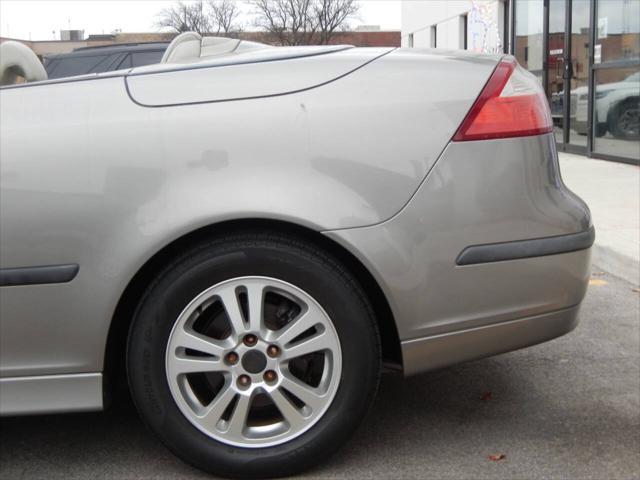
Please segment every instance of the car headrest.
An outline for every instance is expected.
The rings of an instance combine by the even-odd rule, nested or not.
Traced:
[[[47,80],[47,74],[45,69],[35,53],[29,47],[19,42],[9,41],[0,44],[0,85],[9,85],[14,84],[18,76],[22,76],[28,82]]]
[[[160,63],[183,63],[193,61],[202,57],[215,56],[233,52],[238,46],[241,40],[222,37],[202,37],[198,34],[194,32],[186,32],[175,37],[168,47],[163,56]]]

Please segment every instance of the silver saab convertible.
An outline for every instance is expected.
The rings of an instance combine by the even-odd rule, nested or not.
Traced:
[[[0,268],[0,411],[6,415],[98,410],[106,406],[112,386],[125,378],[141,417],[171,451],[194,466],[224,476],[259,477],[293,474],[325,459],[350,437],[372,404],[383,365],[410,375],[535,344],[572,331],[586,289],[594,231],[587,205],[565,187],[560,175],[549,109],[539,82],[509,56],[430,50],[338,46],[276,47],[186,33],[174,39],[159,64],[112,72],[50,80],[28,48],[9,42],[2,45],[1,134]],[[27,82],[11,84],[20,75]]]

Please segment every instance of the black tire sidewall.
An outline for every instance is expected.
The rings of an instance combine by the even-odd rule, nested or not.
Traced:
[[[209,245],[175,263],[149,290],[136,314],[132,325],[128,349],[128,367],[130,383],[135,402],[143,418],[173,452],[196,467],[218,474],[229,476],[254,477],[291,474],[306,468],[330,455],[352,434],[369,408],[377,386],[380,368],[379,338],[371,310],[360,289],[341,266],[319,252],[291,242],[277,240],[257,242],[239,240]],[[261,276],[272,277],[292,284],[306,292],[323,307],[331,319],[340,339],[342,358],[342,372],[339,388],[329,409],[313,427],[298,437],[284,444],[258,449],[234,447],[212,439],[193,426],[179,410],[170,392],[164,367],[166,347],[171,330],[180,313],[199,293],[220,282],[243,276]]]
[[[610,130],[614,136],[614,137],[624,139],[632,139],[637,137],[635,135],[631,135],[623,129],[620,125],[621,119],[625,112],[629,109],[638,108],[634,104],[634,100],[625,100],[616,106],[613,112],[613,126]]]

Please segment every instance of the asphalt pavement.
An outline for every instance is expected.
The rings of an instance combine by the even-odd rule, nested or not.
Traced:
[[[600,479],[638,479],[640,475],[640,295],[636,286],[593,268],[595,273],[582,309],[580,326],[572,333],[547,344],[406,379],[393,375],[384,376],[373,412],[355,437],[341,452],[306,474],[304,478],[528,479],[551,478]],[[0,420],[0,478],[5,479],[33,478],[44,479],[183,479],[210,478],[175,459],[143,426],[129,405],[101,413],[5,418]]]

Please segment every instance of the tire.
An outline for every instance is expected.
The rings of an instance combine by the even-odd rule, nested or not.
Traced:
[[[609,129],[614,137],[624,139],[634,139],[640,137],[640,108],[637,97],[625,101],[616,107],[610,116]]]
[[[381,368],[380,340],[373,311],[361,287],[343,265],[320,249],[296,238],[277,234],[246,232],[215,239],[190,250],[167,267],[147,289],[134,315],[127,346],[127,369],[132,396],[142,418],[172,452],[192,466],[217,475],[238,478],[260,478],[292,475],[324,461],[349,439],[369,409],[377,389]],[[215,344],[209,358],[187,346],[194,331],[207,336],[207,342]],[[201,359],[222,372],[183,373]],[[260,298],[263,311],[260,334],[256,328],[252,298]],[[296,358],[295,347],[318,344],[323,350]],[[308,324],[318,322],[304,334],[310,339],[289,338]],[[234,396],[220,416],[225,399]],[[321,394],[306,396],[308,387]],[[257,333],[253,339],[243,328]],[[289,392],[292,378],[297,386]],[[277,333],[283,344],[273,341]],[[238,311],[244,323],[238,326]],[[267,376],[270,368],[276,379]],[[233,314],[233,303],[240,306]],[[244,373],[249,383],[240,378]],[[253,295],[264,288],[262,295]]]
[[[595,136],[598,138],[605,136],[608,130],[608,127],[606,123],[597,123],[595,126]],[[585,134],[586,136],[586,131]]]

